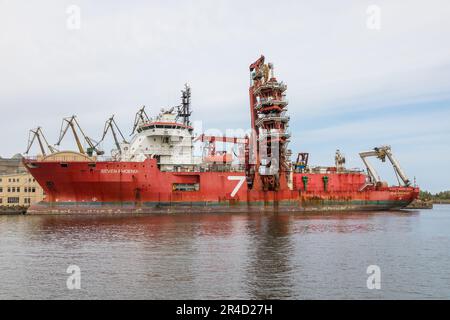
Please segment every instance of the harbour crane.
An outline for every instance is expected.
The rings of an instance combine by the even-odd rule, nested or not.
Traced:
[[[145,110],[145,106],[144,106],[136,113],[135,118],[132,132],[130,135],[134,134],[134,133],[140,124],[151,121],[147,114]]]
[[[79,124],[75,115],[63,119],[61,126],[59,141],[56,144],[58,147],[66,134],[70,126],[78,148],[81,154],[86,154],[91,157],[94,152],[98,155],[104,154],[104,151],[98,149],[94,143],[94,141],[86,135]],[[79,137],[77,133],[77,127],[88,146],[86,153]]]
[[[49,144],[45,136],[41,127],[37,127],[36,129],[32,129],[29,131],[28,144],[25,154],[28,154],[34,142],[37,140],[43,156],[47,155],[45,147],[46,147],[47,147],[51,155],[52,154],[59,151],[58,150]],[[45,142],[45,146],[44,145]]]
[[[96,145],[96,147],[104,140],[109,130],[111,131],[116,147],[120,155],[122,152],[121,144],[119,141],[117,134],[118,133],[122,139],[122,144],[128,144],[128,142],[123,135],[115,120],[114,119],[114,115],[112,115],[106,122],[104,128],[103,134],[101,139],[100,140]]]
[[[399,163],[393,155],[390,146],[381,146],[379,147],[375,147],[373,150],[359,153],[359,154],[367,169],[370,178],[372,182],[376,183],[380,183],[380,178],[378,174],[372,165],[368,162],[366,158],[371,157],[376,157],[384,163],[387,157],[391,163],[394,169],[396,176],[401,178],[405,186],[410,186],[411,182],[410,181],[402,169]]]

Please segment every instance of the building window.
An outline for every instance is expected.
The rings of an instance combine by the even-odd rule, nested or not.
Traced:
[[[16,192],[16,188],[14,187],[12,187],[12,193]]]
[[[0,198],[0,204],[4,203],[3,202],[3,200],[4,199]]]
[[[0,193],[4,192],[3,191],[3,189],[4,188],[0,187]]]
[[[11,192],[11,188],[9,187],[8,186],[7,192],[10,193]]]
[[[32,190],[33,194],[36,190],[35,187],[33,187]]]
[[[20,187],[17,187],[17,192],[21,193],[20,192]]]
[[[18,204],[19,202],[19,197],[8,197],[8,204]]]

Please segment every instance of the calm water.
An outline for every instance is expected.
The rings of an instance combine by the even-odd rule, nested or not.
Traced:
[[[450,206],[441,205],[432,210],[351,214],[278,215],[208,214],[168,216],[55,216],[0,216],[0,298],[77,299],[94,298],[180,299],[233,298],[253,299],[276,298],[300,299],[405,298],[450,298]],[[369,265],[378,265],[381,270],[381,290],[368,290],[366,283],[367,277],[366,270]],[[81,268],[81,290],[67,290],[67,266],[76,264]]]

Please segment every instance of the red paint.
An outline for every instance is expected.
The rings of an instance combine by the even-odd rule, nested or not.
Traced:
[[[148,159],[141,163],[131,162],[96,162],[95,168],[91,167],[88,162],[70,162],[67,167],[62,167],[59,162],[40,162],[32,160],[25,160],[28,169],[44,189],[47,196],[45,200],[50,203],[67,202],[73,202],[82,203],[87,202],[100,203],[105,202],[118,204],[128,202],[139,204],[143,203],[188,202],[194,205],[199,202],[219,203],[224,201],[231,205],[237,203],[254,203],[264,201],[301,201],[307,199],[317,200],[364,201],[404,201],[409,202],[417,197],[418,189],[411,187],[387,187],[379,189],[368,187],[361,191],[365,184],[366,176],[361,173],[344,174],[338,173],[327,173],[328,181],[327,190],[324,189],[323,178],[324,174],[306,174],[294,173],[293,178],[293,191],[286,187],[277,192],[264,192],[260,190],[249,190],[244,182],[233,198],[231,194],[239,181],[227,179],[231,176],[245,176],[245,172],[161,172],[157,167],[155,159]],[[195,184],[199,184],[199,191],[177,191],[173,189],[174,184]],[[308,177],[307,191],[304,191],[302,180],[303,175]]]

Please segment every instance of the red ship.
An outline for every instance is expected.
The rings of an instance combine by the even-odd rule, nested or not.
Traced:
[[[102,153],[94,142],[83,134],[89,146],[86,152],[79,140],[75,129],[78,124],[74,117],[65,120],[67,125],[60,138],[71,128],[77,140],[79,152],[58,152],[52,147],[50,155],[43,154],[35,158],[24,158],[24,165],[44,189],[46,196],[45,200],[29,208],[28,213],[134,213],[183,212],[278,212],[375,210],[398,209],[405,207],[418,197],[419,188],[410,185],[409,180],[394,157],[389,146],[382,146],[360,154],[368,172],[345,169],[345,158],[337,150],[334,167],[313,167],[308,164],[308,153],[299,153],[294,163],[290,160],[291,152],[288,148],[289,139],[286,92],[287,86],[274,77],[272,63],[266,64],[264,55],[250,66],[251,85],[249,90],[250,98],[251,132],[243,137],[209,136],[203,134],[195,137],[191,122],[190,89],[187,85],[182,92],[182,103],[178,106],[161,112],[156,118],[150,119],[143,108],[137,113],[133,130],[135,134],[130,142],[118,140],[113,117],[107,123],[102,140],[110,128],[117,144],[110,160],[100,160]],[[383,182],[366,158],[374,157],[391,162],[399,179],[399,186],[389,186]],[[216,142],[232,144],[240,151],[233,157],[232,153],[216,150]],[[193,150],[194,141],[204,142],[204,156],[195,156]]]

